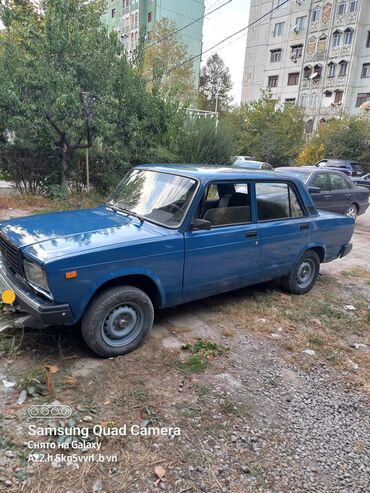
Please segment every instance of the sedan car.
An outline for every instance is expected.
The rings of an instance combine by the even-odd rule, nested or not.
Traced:
[[[358,186],[364,187],[370,189],[370,173],[367,174],[361,177],[358,177],[352,178],[352,181]]]
[[[233,164],[233,166],[238,168],[253,169],[269,170],[269,171],[273,170],[273,168],[269,163],[252,160],[236,160]]]
[[[303,181],[311,191],[313,201],[316,207],[320,209],[347,215],[355,218],[365,212],[369,206],[369,192],[362,187],[358,187],[351,179],[341,172],[323,168],[319,169],[311,167],[280,167],[275,170],[281,172],[290,174]]]
[[[275,278],[280,279],[285,290],[300,295],[308,293],[315,284],[322,264],[350,254],[354,222],[353,218],[316,210],[303,182],[288,174],[214,166],[164,165],[136,166],[126,175],[106,202],[97,208],[38,215],[4,221],[0,226],[0,282],[17,296],[13,304],[33,315],[46,325],[73,325],[80,322],[84,341],[95,353],[107,357],[128,353],[140,345],[153,325],[154,310],[173,306]]]
[[[362,176],[364,173],[363,167],[359,162],[351,160],[324,159],[320,161],[316,164],[316,167],[323,168],[328,168],[342,172],[349,176]]]

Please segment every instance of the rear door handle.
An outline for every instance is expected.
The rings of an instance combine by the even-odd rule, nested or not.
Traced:
[[[249,237],[257,237],[257,231],[255,230],[253,231],[248,231],[245,236],[248,238]]]
[[[299,229],[309,229],[309,224],[307,223],[301,223],[303,224],[299,224]]]
[[[352,194],[350,193],[346,193],[345,196],[347,198],[351,198]]]
[[[324,195],[324,198],[329,199],[331,198],[331,194],[326,194],[328,195]]]

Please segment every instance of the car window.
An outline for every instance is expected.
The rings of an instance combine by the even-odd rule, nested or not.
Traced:
[[[362,168],[361,164],[357,163],[353,163],[352,161],[351,165],[353,170],[357,172],[363,172],[363,168]]]
[[[252,219],[251,211],[250,186],[248,183],[228,183],[226,184],[219,183],[210,185],[205,193],[205,199],[202,203],[198,213],[198,217],[211,222],[211,228],[230,225],[250,223]],[[215,205],[215,200],[211,192],[214,186],[218,191],[219,197],[217,201],[217,205]]]
[[[207,200],[219,200],[219,193],[218,188],[216,184],[210,184],[207,190]]]
[[[331,174],[330,172],[330,178],[331,190],[342,190],[350,188],[350,187],[346,180],[341,176],[337,174]]]
[[[258,219],[262,221],[289,218],[304,216],[304,212],[294,189],[286,183],[256,183],[256,195],[257,203]]]
[[[324,173],[320,172],[322,173],[315,173],[310,182],[310,186],[316,187],[320,188],[321,191],[325,191],[329,190],[328,174]]]

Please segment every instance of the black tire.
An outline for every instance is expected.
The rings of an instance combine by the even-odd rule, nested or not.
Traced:
[[[316,252],[312,250],[308,250],[297,260],[290,274],[282,278],[282,285],[283,289],[291,293],[300,295],[305,294],[311,290],[316,281],[320,271],[320,260]]]
[[[152,302],[146,293],[134,286],[120,286],[109,288],[102,292],[94,298],[88,307],[82,319],[81,328],[83,338],[88,347],[95,353],[104,357],[109,357],[121,355],[131,352],[141,344],[147,335],[153,324],[154,318],[154,310]]]

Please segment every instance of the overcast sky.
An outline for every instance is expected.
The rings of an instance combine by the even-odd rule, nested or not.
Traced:
[[[248,24],[250,0],[232,0],[232,1],[214,13],[206,17],[204,21],[203,40],[203,48],[205,50]],[[229,68],[231,73],[233,85],[232,95],[235,103],[240,103],[244,57],[246,37],[246,30],[243,34],[236,36],[218,47],[214,50],[204,55],[203,65],[211,54],[217,51]],[[210,11],[228,0],[206,0],[206,11]]]

